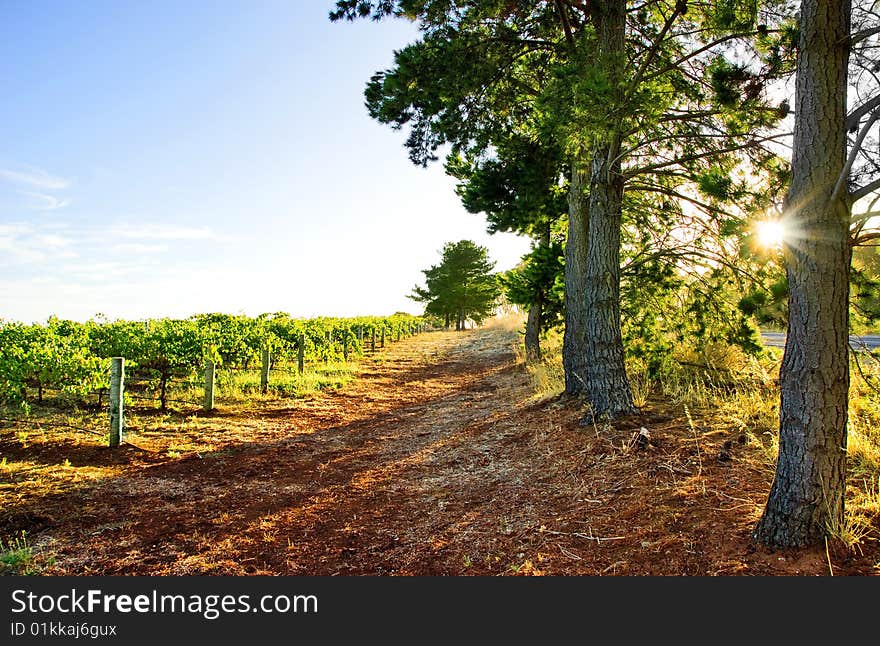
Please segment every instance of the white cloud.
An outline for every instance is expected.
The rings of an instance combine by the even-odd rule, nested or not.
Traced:
[[[56,234],[47,234],[45,235],[40,235],[35,238],[36,243],[44,247],[51,249],[56,249],[69,247],[72,243],[72,241]]]
[[[24,223],[11,223],[9,224],[0,224],[0,238],[9,238],[33,232],[33,227]]]
[[[124,244],[117,244],[112,247],[112,251],[124,254],[132,254],[137,255],[163,253],[168,251],[168,245],[162,244],[122,243]]]
[[[122,263],[109,261],[68,263],[63,265],[62,270],[65,279],[70,285],[75,285],[80,289],[85,289],[89,286],[100,285],[111,285],[119,281],[124,277],[128,277],[137,272],[137,268]]]
[[[114,227],[109,235],[123,238],[147,240],[216,240],[218,236],[209,227],[190,227],[167,225],[145,225],[139,226],[122,225]]]
[[[33,228],[26,224],[20,223],[0,224],[0,250],[7,256],[19,262],[34,262],[44,259],[44,253],[34,246],[33,233]]]
[[[31,198],[31,202],[28,207],[35,210],[50,211],[60,209],[70,205],[70,199],[60,199],[54,196],[41,193],[30,192],[22,191],[21,194]]]
[[[27,223],[0,224],[0,249],[5,257],[4,260],[10,259],[14,262],[27,264],[62,258],[74,258],[78,255],[73,251],[74,241],[69,238],[53,233],[43,233]]]
[[[24,170],[13,170],[0,168],[0,180],[4,180],[16,184],[23,184],[45,190],[59,190],[68,188],[71,185],[69,180],[51,175],[40,169],[34,168],[28,168]]]

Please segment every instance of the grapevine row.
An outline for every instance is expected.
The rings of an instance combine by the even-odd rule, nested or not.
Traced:
[[[51,317],[45,324],[29,324],[0,320],[0,402],[26,404],[35,390],[37,400],[42,400],[44,391],[51,388],[77,397],[108,386],[110,357],[125,357],[127,373],[132,377],[152,381],[164,397],[171,380],[192,378],[209,359],[219,368],[233,370],[259,367],[263,350],[270,350],[275,364],[296,363],[302,345],[302,355],[309,361],[335,361],[362,354],[374,337],[397,339],[415,333],[423,323],[421,318],[405,314],[377,317],[297,319],[285,313],[264,314],[256,317],[213,313],[196,315],[185,319],[160,318],[137,321],[93,319],[83,323]]]

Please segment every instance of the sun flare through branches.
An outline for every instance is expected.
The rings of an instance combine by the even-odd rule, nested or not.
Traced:
[[[786,229],[782,221],[777,219],[768,219],[757,222],[754,230],[759,244],[768,249],[777,249],[782,247],[787,235]]]

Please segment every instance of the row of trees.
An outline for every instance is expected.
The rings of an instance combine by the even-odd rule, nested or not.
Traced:
[[[876,57],[880,21],[872,1],[695,0],[577,0],[482,2],[447,0],[338,0],[332,20],[397,16],[417,21],[422,38],[396,53],[394,68],[374,74],[364,92],[370,116],[397,129],[408,128],[407,148],[414,164],[428,165],[443,147],[447,171],[459,180],[459,193],[466,208],[487,214],[491,228],[531,235],[536,243],[515,285],[530,304],[530,347],[537,350],[537,330],[554,320],[553,296],[563,292],[565,391],[587,399],[595,417],[611,418],[636,412],[625,367],[627,327],[658,341],[688,332],[753,344],[749,317],[762,307],[784,299],[788,338],[781,370],[780,449],[776,477],[754,539],[771,547],[814,545],[843,520],[848,372],[849,293],[852,246],[878,236],[867,228],[872,206],[853,219],[853,205],[880,189],[880,163],[870,142],[880,114]],[[754,214],[780,210],[787,234],[781,258],[756,253],[750,235]],[[657,303],[672,298],[681,302],[670,317],[660,315]],[[792,75],[795,80],[794,109],[780,92]],[[563,248],[561,291],[557,277]]]

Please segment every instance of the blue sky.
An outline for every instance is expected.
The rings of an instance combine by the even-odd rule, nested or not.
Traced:
[[[370,120],[363,105],[363,88],[371,74],[392,64],[393,52],[418,37],[414,26],[404,21],[329,23],[331,1],[153,2],[53,2],[0,0],[0,257],[0,318],[39,322],[51,315],[82,320],[101,313],[111,318],[182,316],[208,311],[254,314],[286,310],[295,316],[385,314],[400,310],[419,313],[419,305],[405,298],[446,242],[468,238],[488,247],[498,269],[509,269],[529,248],[528,240],[508,234],[487,235],[485,217],[464,212],[440,164],[424,169],[411,165],[402,144],[406,135]]]

